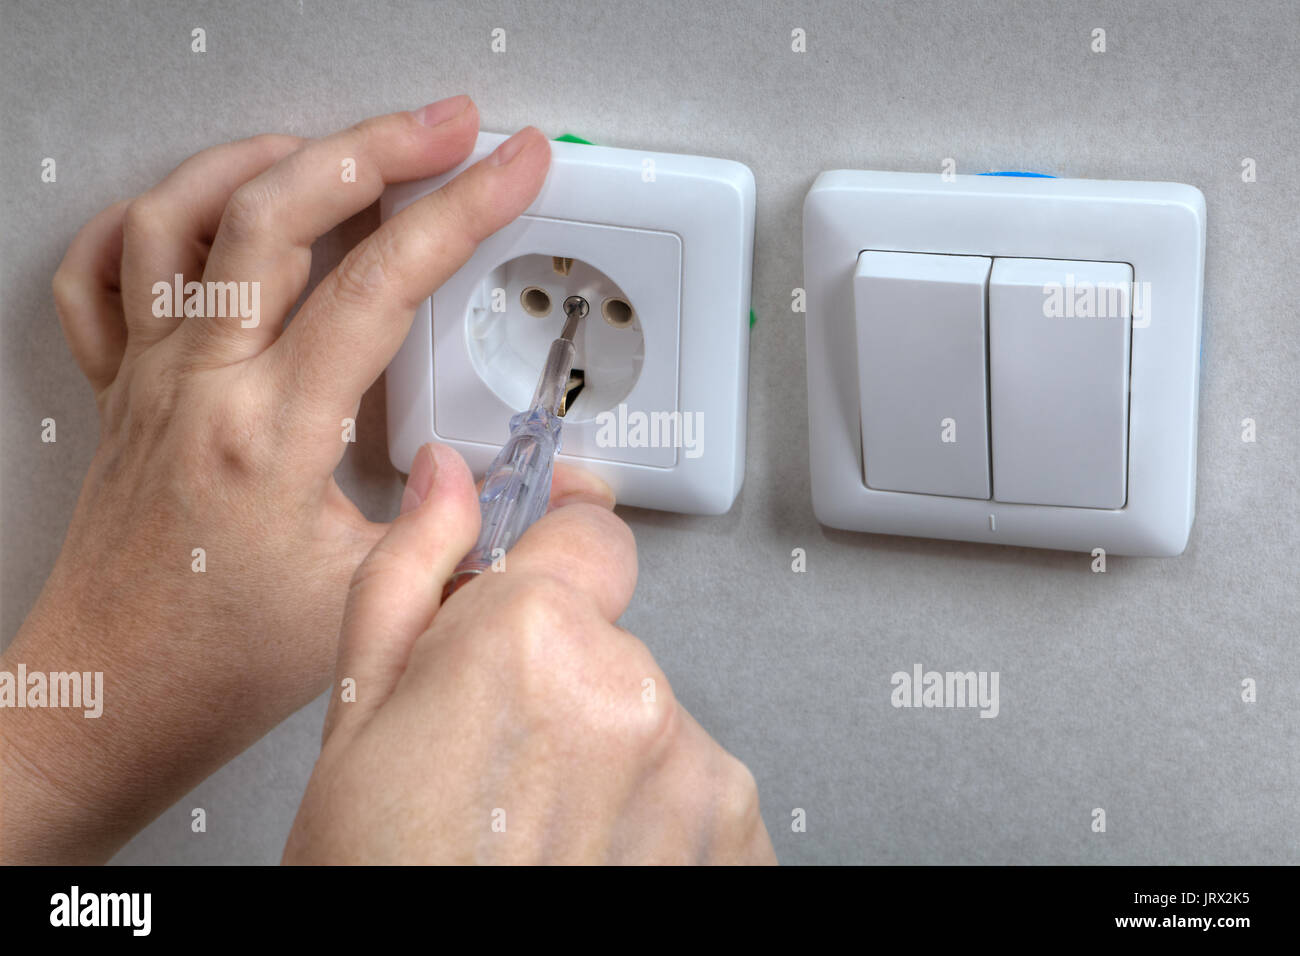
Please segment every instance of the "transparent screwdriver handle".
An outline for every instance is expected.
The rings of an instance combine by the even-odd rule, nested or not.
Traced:
[[[473,577],[487,570],[517,542],[527,528],[545,513],[549,501],[555,455],[560,451],[562,420],[558,414],[572,367],[575,349],[571,341],[558,339],[552,343],[547,363],[530,408],[513,416],[509,424],[509,438],[486,472],[479,498],[481,525],[479,537],[474,547],[460,563],[448,583],[443,596],[448,596]]]

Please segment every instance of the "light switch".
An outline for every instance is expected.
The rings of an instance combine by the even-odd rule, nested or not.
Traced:
[[[995,258],[989,285],[989,361],[994,499],[1001,502],[1107,509],[1123,508],[1126,498],[1132,269],[1127,263]]]
[[[871,489],[988,499],[990,492],[986,375],[986,294],[991,262],[989,257],[868,251],[860,253],[853,284],[854,309],[856,314],[863,458],[866,485]]]
[[[1197,427],[1206,228],[1205,197],[1193,186],[1169,183],[839,170],[821,172],[805,200],[803,218],[809,446],[813,510],[820,523],[838,529],[1118,555],[1173,556],[1187,548],[1195,514]],[[981,375],[987,380],[987,427],[967,428],[980,415]],[[947,416],[956,424],[955,444],[935,443]]]

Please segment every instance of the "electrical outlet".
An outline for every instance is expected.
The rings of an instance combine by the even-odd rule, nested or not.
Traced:
[[[591,311],[579,327],[560,456],[602,476],[623,504],[687,513],[720,514],[731,508],[744,477],[750,291],[755,199],[754,176],[743,164],[717,159],[553,141],[551,167],[540,195],[523,216],[483,242],[467,263],[416,311],[410,334],[386,373],[389,445],[393,465],[406,472],[420,444],[432,440],[454,446],[480,474],[507,438],[507,420],[530,401],[551,342],[563,328],[563,301],[576,294],[587,300]],[[451,179],[464,165],[439,178],[389,187],[380,206],[385,220]],[[506,137],[482,132],[466,166],[489,154]]]

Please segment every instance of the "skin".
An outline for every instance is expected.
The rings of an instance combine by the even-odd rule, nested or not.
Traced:
[[[356,703],[332,701],[321,755],[286,849],[286,861],[772,861],[751,775],[685,714],[644,646],[613,624],[630,599],[637,572],[634,543],[602,481],[558,466],[550,511],[507,556],[507,573],[484,575],[438,607],[442,583],[477,535],[478,515],[469,469],[452,450],[427,446],[416,456],[399,519],[391,525],[368,522],[331,477],[344,452],[342,426],[406,337],[415,307],[467,260],[481,240],[519,216],[540,190],[551,156],[545,136],[528,127],[438,191],[409,207],[358,245],[283,324],[308,281],[312,241],[377,200],[385,184],[440,175],[468,157],[478,130],[478,111],[467,97],[452,97],[419,110],[377,117],[317,141],[270,134],[209,149],[187,160],[150,192],[102,211],[76,236],[53,280],[54,300],[71,351],[94,390],[102,431],[59,557],[38,601],[0,662],[2,670],[104,672],[104,716],[89,721],[76,709],[7,709],[0,713],[0,859],[7,863],[100,863],[196,784],[330,685],[355,680]],[[260,282],[261,322],[249,329],[236,319],[155,317],[153,285],[178,273],[188,280]],[[340,177],[343,160],[355,159],[356,183]],[[195,547],[205,549],[205,573],[191,569]],[[506,833],[491,829],[497,808],[507,812]],[[646,677],[656,681],[655,702],[642,700]]]
[[[287,863],[754,863],[774,860],[751,773],[707,734],[675,699],[667,680],[642,642],[613,624],[631,600],[636,578],[635,545],[629,528],[612,513],[613,497],[591,490],[570,494],[527,532],[507,557],[505,573],[485,573],[439,606],[440,588],[422,587],[432,569],[435,581],[444,582],[477,534],[477,511],[470,472],[451,449],[425,447],[410,478],[404,513],[355,575],[342,628],[338,674],[357,680],[357,701],[331,700],[322,750],[285,850]],[[388,597],[399,589],[413,597],[397,605]]]

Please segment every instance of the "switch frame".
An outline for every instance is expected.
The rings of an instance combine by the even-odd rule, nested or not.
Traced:
[[[1111,555],[1174,556],[1186,549],[1194,514],[1206,209],[1201,190],[1185,184],[836,170],[821,173],[805,199],[803,220],[810,449],[814,513],[822,524],[841,529],[1090,552],[1099,547]],[[1144,316],[1134,316],[1130,352],[1128,491],[1124,507],[1105,509],[1020,504],[870,489],[864,481],[852,278],[861,252],[865,250],[1129,263],[1138,289],[1149,289]]]

